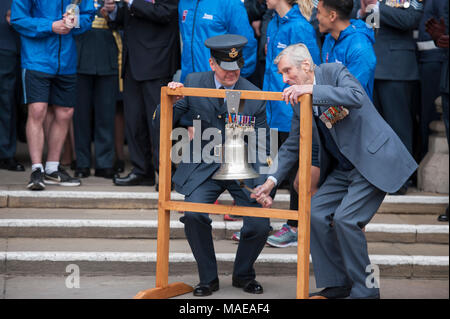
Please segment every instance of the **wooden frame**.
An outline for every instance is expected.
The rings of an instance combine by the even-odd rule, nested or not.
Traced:
[[[171,96],[176,95],[221,98],[225,98],[225,90],[192,88],[169,89],[168,87],[161,87],[160,150],[158,221],[156,277],[156,288],[145,290],[138,293],[134,298],[138,299],[145,298],[167,298],[191,292],[194,288],[183,283],[168,284],[169,265],[170,217],[170,210],[189,211],[214,214],[225,214],[298,220],[297,298],[306,299],[309,295],[309,265],[310,243],[310,205],[311,195],[310,191],[311,177],[312,121],[312,95],[302,95],[299,99],[302,106],[300,112],[299,188],[299,205],[298,212],[290,210],[259,208],[181,202],[171,200],[171,165],[170,154],[172,145],[171,138],[173,111]],[[282,101],[282,93],[277,92],[247,91],[243,90],[240,99],[269,100]]]

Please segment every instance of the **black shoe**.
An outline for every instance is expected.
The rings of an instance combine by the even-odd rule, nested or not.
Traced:
[[[446,211],[445,213],[440,215],[439,217],[438,215],[438,221],[443,222],[448,222],[449,220],[449,213],[448,208],[447,206]]]
[[[12,171],[25,171],[25,169],[23,165],[15,160],[14,158],[7,158],[3,159],[0,159],[0,169],[4,169]]]
[[[45,183],[48,184],[64,186],[78,186],[82,185],[80,179],[71,177],[61,166],[59,166],[57,171],[54,172],[50,174],[45,173]]]
[[[253,279],[249,280],[244,280],[236,278],[238,277],[233,277],[232,280],[232,285],[235,287],[239,288],[243,288],[244,291],[248,293],[257,294],[262,294],[263,292],[263,288],[261,284],[257,281]]]
[[[99,168],[95,170],[95,176],[100,177],[102,177],[108,179],[112,179],[115,177],[119,177],[119,176],[113,168]]]
[[[44,190],[45,188],[44,177],[44,173],[38,168],[33,171],[31,175],[30,181],[27,186],[28,189],[33,190]]]
[[[125,166],[125,162],[122,160],[117,160],[114,165],[114,170],[118,173],[123,173],[124,171]]]
[[[348,287],[345,286],[341,287],[329,287],[322,290],[318,292],[309,294],[309,297],[322,297],[328,299],[340,299],[344,298],[349,297],[351,289],[351,287]]]
[[[193,293],[194,296],[198,296],[202,297],[211,295],[214,292],[218,290],[219,290],[219,282],[218,278],[214,279],[214,280],[207,284],[203,284],[199,283],[199,284],[195,286]]]
[[[73,171],[76,170],[77,166],[77,161],[75,160],[73,160],[70,165],[70,169]]]
[[[114,184],[118,186],[135,186],[139,185],[146,186],[154,186],[155,184],[155,179],[153,178],[146,177],[142,175],[138,175],[134,173],[129,173],[126,177],[120,178],[122,177],[114,177],[113,180]]]
[[[91,175],[90,170],[90,168],[76,168],[74,175],[77,178],[86,178],[90,176]]]

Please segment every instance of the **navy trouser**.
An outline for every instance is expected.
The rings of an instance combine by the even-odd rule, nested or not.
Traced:
[[[74,126],[75,148],[78,168],[91,168],[91,148],[92,126],[94,130],[95,164],[95,168],[100,169],[111,168],[113,167],[115,152],[114,142],[115,132],[115,116],[116,94],[118,87],[118,75],[102,76],[78,74],[77,81],[77,104],[75,108],[73,120]]]
[[[212,235],[211,220],[208,213],[185,212],[184,216],[179,219],[184,223],[186,236],[197,263],[200,279],[200,283],[206,284],[218,277],[217,266]],[[241,231],[239,243],[234,264],[233,276],[245,280],[250,280],[255,278],[255,271],[253,266],[264,246],[266,242],[270,228],[270,222],[269,218],[249,217],[244,216]],[[215,202],[221,193],[228,190],[238,206],[257,207],[262,207],[257,203],[249,200],[248,196],[239,186],[235,181],[221,181],[208,179],[189,195],[185,197],[185,202],[207,203],[211,204]]]
[[[18,61],[17,54],[6,50],[0,50],[0,159],[10,158],[14,157],[16,150],[16,90],[18,70],[17,71]]]
[[[123,94],[124,102],[125,132],[129,149],[131,162],[133,166],[133,173],[153,178],[155,174],[155,160],[153,157],[153,148],[152,144],[159,143],[154,137],[152,133],[152,125],[153,115],[158,104],[160,104],[160,97],[161,87],[167,85],[170,80],[169,78],[157,79],[142,81],[136,81],[131,74],[131,69],[128,62],[125,69],[124,88]]]
[[[429,125],[432,121],[439,120],[439,115],[436,110],[435,101],[440,94],[439,89],[441,69],[442,69],[442,62],[423,62],[419,64],[419,68],[421,76],[421,99],[420,122],[420,130],[421,142],[420,159],[423,159],[428,150]]]
[[[381,115],[399,137],[410,153],[413,154],[413,132],[412,101],[414,84],[413,81],[402,81],[380,80],[375,80],[374,87],[374,104]]]

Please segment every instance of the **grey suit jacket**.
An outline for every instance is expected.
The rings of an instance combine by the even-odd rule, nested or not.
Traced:
[[[418,28],[423,11],[423,5],[416,0],[412,0],[410,5],[407,9],[403,8],[395,8],[385,5],[386,0],[382,0],[379,5],[380,28],[376,29],[375,34],[375,41],[374,48],[377,60],[375,72],[375,79],[388,80],[419,80],[419,73],[416,55],[416,44],[413,38],[413,30]]]
[[[386,192],[395,192],[404,184],[417,168],[417,164],[399,138],[392,129],[379,114],[358,81],[342,64],[328,63],[315,68],[316,84],[313,88],[313,105],[318,106],[322,112],[331,106],[345,106],[350,112],[348,116],[333,125],[330,132],[340,151],[371,184]],[[278,171],[272,175],[280,181],[287,175],[289,170],[298,158],[299,138],[299,103],[294,108],[294,113],[291,131],[289,137],[281,147],[278,156]],[[313,135],[320,147],[319,156],[321,173],[319,185],[323,183],[330,172],[332,159],[328,157],[318,136],[317,128],[313,120]]]
[[[202,127],[202,133],[207,128],[214,128],[222,132],[222,143],[224,143],[225,131],[225,117],[227,113],[226,103],[220,106],[219,99],[215,98],[193,97],[186,97],[174,104],[174,113],[173,122],[175,126],[184,114],[192,114],[193,119],[200,120]],[[175,189],[181,194],[188,195],[206,180],[212,176],[220,166],[220,163],[206,163],[202,161],[199,163],[193,163],[193,146],[191,141],[190,152],[191,150],[190,162],[181,162],[178,166],[176,171],[172,179],[175,185]],[[268,145],[270,134],[266,121],[266,114],[265,101],[245,100],[244,108],[242,114],[256,117],[255,128],[258,135],[258,128],[266,128],[266,144]],[[214,76],[214,72],[190,73],[185,80],[184,87],[211,88],[215,88]],[[241,76],[233,89],[238,90],[252,90],[259,91],[259,89]],[[265,174],[259,176],[261,177],[251,180],[244,181],[248,186],[252,188],[264,182],[266,178]],[[259,163],[257,155],[257,162],[252,165],[258,173],[262,163]],[[211,141],[202,141],[202,148],[206,144]],[[250,194],[245,190],[248,196]]]

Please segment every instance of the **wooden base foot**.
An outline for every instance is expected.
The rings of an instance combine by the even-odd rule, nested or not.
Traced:
[[[165,287],[158,287],[141,291],[137,295],[132,298],[134,299],[165,299],[169,298],[188,293],[193,291],[193,287],[181,282],[176,282],[169,285]]]

